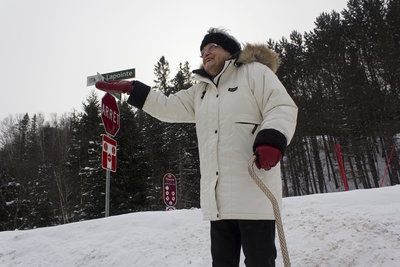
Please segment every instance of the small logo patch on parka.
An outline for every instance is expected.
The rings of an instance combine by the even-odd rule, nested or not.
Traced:
[[[236,86],[237,87],[229,88],[228,90],[229,92],[233,92],[237,91],[238,87]]]

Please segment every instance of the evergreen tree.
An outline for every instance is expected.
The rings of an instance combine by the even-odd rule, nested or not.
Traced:
[[[105,173],[101,166],[102,135],[104,131],[102,124],[100,113],[100,104],[98,98],[93,91],[86,100],[86,103],[83,104],[83,113],[81,117],[79,125],[80,147],[80,166],[79,173],[77,173],[81,178],[82,195],[81,214],[85,219],[97,218],[104,216],[105,208]]]
[[[199,194],[200,190],[200,181],[199,158],[196,131],[194,123],[185,123],[183,124],[174,124],[175,128],[171,139],[169,151],[175,151],[174,156],[175,157],[169,160],[174,164],[178,185],[178,199],[177,206],[182,208],[199,207],[200,205],[200,198]],[[174,78],[171,82],[176,91],[190,88],[193,84],[189,63],[185,62],[184,64],[180,63],[178,71]]]
[[[168,94],[174,92],[174,89],[170,87],[169,81],[169,77],[170,73],[169,62],[164,58],[166,57],[162,56],[155,66],[154,73],[156,77],[154,81],[155,85],[155,89],[156,88],[164,93]]]
[[[71,114],[68,130],[70,134],[70,141],[67,147],[66,158],[63,167],[64,173],[64,177],[69,181],[68,185],[70,194],[60,194],[60,204],[62,212],[63,222],[78,221],[85,218],[83,206],[84,200],[83,181],[83,177],[80,172],[84,163],[84,157],[81,152],[81,147],[82,145],[80,123],[81,114],[75,112]]]
[[[119,103],[120,117],[120,129],[116,137],[118,146],[117,159],[117,172],[111,174],[111,203],[110,214],[119,214],[137,211],[146,210],[147,202],[147,180],[149,171],[145,153],[144,138],[140,129],[139,117],[125,101]]]

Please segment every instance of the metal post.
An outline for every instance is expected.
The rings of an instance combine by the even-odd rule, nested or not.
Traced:
[[[108,217],[109,215],[109,210],[110,194],[110,171],[108,170],[106,170],[106,189],[105,206],[105,217]]]

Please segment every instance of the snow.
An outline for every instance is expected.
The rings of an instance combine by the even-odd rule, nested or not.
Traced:
[[[189,210],[161,211],[135,213],[32,230],[0,232],[0,266],[140,266],[162,267],[175,266],[211,266],[209,234],[209,222],[203,220],[199,209]],[[283,202],[282,217],[292,266],[400,266],[400,185],[375,189],[367,189],[285,198]],[[278,238],[276,242],[278,250],[277,266],[283,266]],[[244,266],[242,256],[241,266]]]

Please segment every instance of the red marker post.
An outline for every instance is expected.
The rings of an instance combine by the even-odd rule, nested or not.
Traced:
[[[338,150],[335,150],[336,158],[338,162],[339,167],[343,182],[344,183],[345,191],[347,191],[349,190],[345,174],[343,162],[341,153],[339,144],[337,144],[336,149]]]
[[[381,183],[380,187],[382,187],[385,179],[386,174],[388,170],[389,166],[393,153],[393,152],[395,148],[395,143],[392,148],[392,149],[388,162],[383,178]]]

